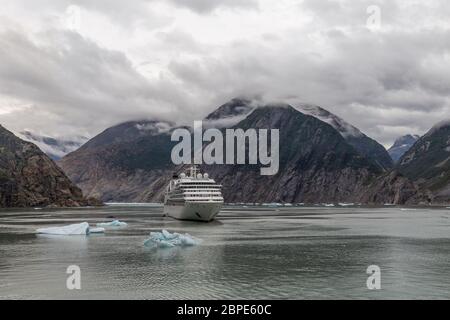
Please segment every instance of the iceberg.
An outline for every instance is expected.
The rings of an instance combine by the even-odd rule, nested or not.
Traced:
[[[113,221],[105,223],[97,223],[97,227],[120,227],[127,226],[127,223],[119,221],[120,220],[113,220]]]
[[[352,203],[339,203],[339,206],[343,206],[344,207],[349,206],[353,206],[356,204]]]
[[[154,248],[171,248],[179,246],[179,247],[194,246],[200,244],[201,240],[190,235],[186,233],[184,234],[176,233],[171,233],[166,230],[162,230],[161,232],[150,232],[150,238],[144,241],[144,246]]]
[[[67,225],[68,226],[57,227],[41,228],[36,230],[36,233],[40,234],[57,235],[62,235],[66,236],[75,235],[87,235],[91,233],[104,233],[105,229],[103,228],[91,228],[87,222],[83,222],[83,223]]]
[[[263,203],[262,206],[265,206],[271,208],[275,208],[283,206],[283,204],[279,203]]]
[[[99,227],[95,228],[89,228],[89,233],[94,234],[95,232],[95,234],[99,233],[103,233],[105,232],[105,228]]]
[[[36,230],[36,232],[41,234],[62,235],[85,235],[89,234],[89,224],[86,222],[85,222],[78,224],[74,224],[61,227],[57,227],[41,228]]]

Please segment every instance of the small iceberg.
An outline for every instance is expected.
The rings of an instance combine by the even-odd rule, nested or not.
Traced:
[[[162,230],[162,232],[150,232],[150,238],[144,241],[144,246],[154,248],[171,248],[179,246],[179,247],[194,246],[200,244],[201,240],[190,235],[189,234],[171,233],[166,230]]]
[[[120,220],[113,220],[113,221],[105,223],[97,223],[97,227],[122,227],[127,226],[127,223],[119,221]]]
[[[283,206],[283,204],[279,203],[264,203],[261,205],[266,207],[273,208],[277,208]]]
[[[344,207],[349,206],[353,206],[356,204],[352,203],[339,203],[339,206],[343,206]]]
[[[105,228],[99,227],[95,228],[89,228],[89,233],[92,234],[104,233],[105,232]]]
[[[91,228],[87,222],[83,222],[83,223],[67,225],[68,226],[57,227],[41,228],[36,230],[36,233],[40,234],[57,235],[62,235],[66,236],[73,235],[87,235],[91,233],[102,233],[105,231],[104,228]]]

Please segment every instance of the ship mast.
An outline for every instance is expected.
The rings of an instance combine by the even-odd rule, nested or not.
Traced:
[[[196,165],[192,165],[190,169],[190,175],[192,178],[196,178],[197,173],[198,171],[198,167]]]

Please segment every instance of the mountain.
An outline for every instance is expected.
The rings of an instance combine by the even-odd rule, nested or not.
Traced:
[[[385,174],[384,169],[370,159],[363,155],[353,146],[332,126],[312,116],[302,113],[288,105],[267,105],[256,108],[242,121],[233,127],[246,130],[250,128],[273,129],[280,129],[280,166],[279,173],[274,176],[260,176],[258,166],[225,166],[221,165],[203,166],[204,170],[223,184],[225,200],[232,202],[263,202],[267,201],[284,202],[304,202],[309,203],[332,202],[403,203],[419,200],[421,196],[417,188],[409,181],[397,173]],[[384,192],[379,191],[384,186]]]
[[[95,200],[88,200],[83,197],[81,190],[72,183],[58,166],[34,144],[21,140],[12,133],[0,126],[0,207],[15,207],[54,206],[62,206],[67,207],[94,204]]]
[[[386,171],[393,167],[393,161],[384,147],[376,141],[363,134],[359,129],[348,123],[341,118],[322,108],[321,107],[309,104],[301,104],[296,106],[299,111],[317,118],[320,120],[329,124],[339,132],[347,142],[351,145],[363,155],[372,160],[381,168]]]
[[[166,122],[146,121],[133,121],[120,124],[107,129],[89,141],[76,151],[65,156],[59,163],[69,177],[82,188],[83,192],[89,196],[98,197],[105,201],[128,201],[141,202],[152,198],[144,196],[150,190],[159,190],[165,186],[153,185],[157,179],[168,174],[171,178],[171,149],[176,143],[171,141],[171,132],[173,124]]]
[[[420,136],[416,135],[412,135],[408,134],[397,139],[394,143],[388,150],[388,152],[395,164],[396,163],[397,163],[402,156],[409,150],[420,137]]]
[[[205,118],[205,123],[214,123],[223,131],[228,128],[280,129],[280,166],[278,174],[271,176],[260,176],[260,165],[203,165],[202,168],[224,185],[224,195],[227,202],[356,202],[401,203],[419,201],[419,195],[413,184],[405,178],[395,173],[389,177],[377,163],[363,155],[354,147],[332,126],[312,116],[306,115],[286,104],[266,104],[256,105],[244,100],[234,99]],[[172,148],[176,143],[171,141],[170,136],[175,127],[169,123],[157,121],[137,121],[120,124],[108,129],[88,142],[76,151],[65,156],[59,163],[71,179],[81,187],[86,194],[100,197],[105,201],[136,202],[162,201],[165,188],[174,171],[180,172],[184,167],[172,165],[170,157]],[[382,194],[376,186],[389,185]],[[230,128],[230,118],[237,122]],[[372,192],[376,189],[378,194]]]
[[[210,113],[204,120],[205,126],[219,128],[230,127],[238,123],[247,117],[256,107],[255,103],[251,100],[243,98],[235,98],[217,108],[214,112]]]
[[[67,154],[76,150],[88,140],[86,137],[78,137],[75,139],[70,140],[64,139],[58,139],[46,136],[38,135],[33,133],[29,131],[23,131],[19,133],[19,137],[26,141],[32,142],[36,145],[51,158],[54,160],[58,160]]]
[[[415,143],[401,158],[397,166],[397,170],[410,179],[414,181],[424,189],[430,190],[430,196],[435,203],[448,203],[450,200],[450,122],[443,122],[435,126]]]

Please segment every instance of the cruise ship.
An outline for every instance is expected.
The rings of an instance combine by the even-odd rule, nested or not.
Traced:
[[[219,212],[224,202],[221,191],[222,187],[220,184],[216,184],[215,180],[211,179],[207,173],[202,174],[195,165],[189,169],[189,174],[181,173],[179,176],[175,175],[167,187],[164,202],[164,215],[181,220],[188,220],[208,222],[213,220]]]

